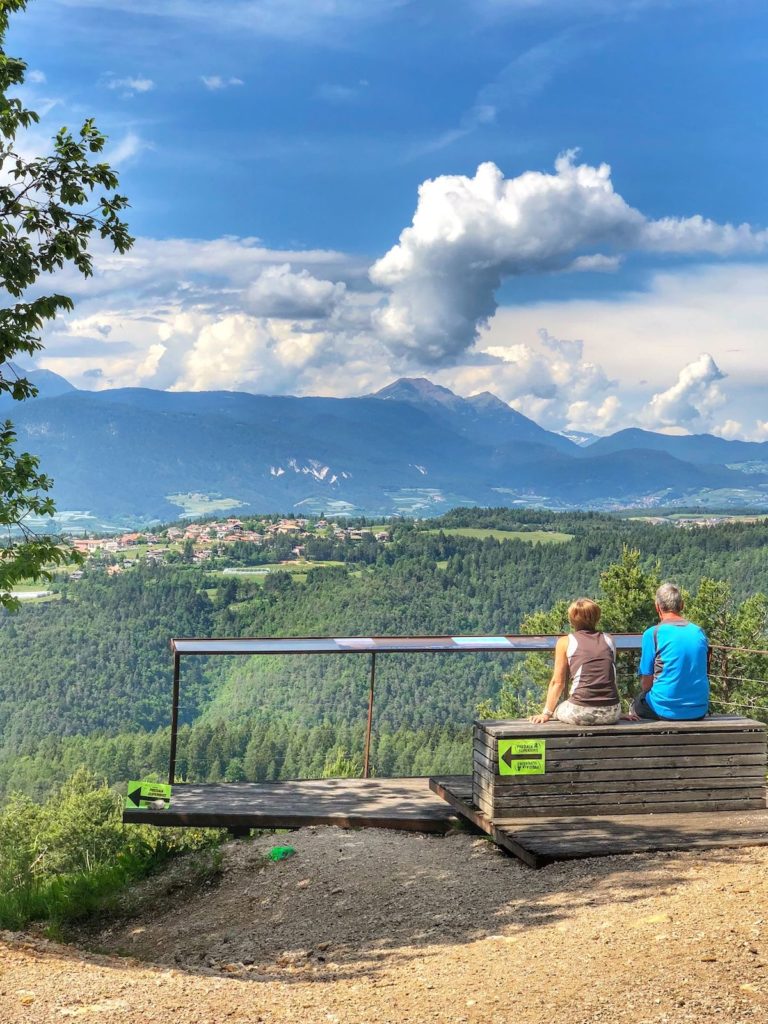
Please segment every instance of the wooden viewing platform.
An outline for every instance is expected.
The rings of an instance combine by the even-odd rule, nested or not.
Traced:
[[[555,861],[647,852],[768,845],[768,809],[739,812],[710,812],[615,814],[596,813],[588,816],[525,817],[494,823],[472,804],[472,776],[438,776],[430,779],[430,787],[462,815],[489,835],[497,845],[518,857],[531,867],[540,868]]]
[[[558,635],[450,636],[413,637],[172,638],[174,666],[168,779],[173,791],[169,807],[124,809],[124,823],[223,828],[239,836],[253,829],[293,828],[308,825],[387,828],[445,833],[459,814],[487,833],[500,846],[535,867],[554,860],[664,850],[768,844],[768,811],[765,794],[766,724],[732,716],[713,715],[697,722],[624,722],[602,727],[576,727],[555,723],[537,726],[527,721],[476,722],[473,743],[473,776],[391,779],[368,779],[377,655],[389,653],[512,653],[555,650]],[[334,653],[366,655],[370,659],[368,705],[362,779],[301,780],[269,783],[175,784],[182,656],[239,655],[305,655]],[[617,650],[639,650],[640,635],[615,635]]]
[[[387,779],[336,779],[304,780],[264,783],[179,784],[173,785],[171,805],[166,809],[124,809],[123,816],[124,823],[172,826],[225,828],[236,834],[245,834],[251,829],[296,828],[307,825],[335,825],[343,827],[377,827],[438,833],[447,831],[456,820],[456,814],[448,804],[430,791],[429,780],[423,777]]]
[[[698,721],[621,722],[605,726],[571,726],[555,722],[537,725],[524,720],[475,722],[472,777],[433,777],[431,789],[501,846],[535,867],[554,860],[697,847],[768,845],[768,810],[766,806],[766,725],[736,716],[714,715]]]

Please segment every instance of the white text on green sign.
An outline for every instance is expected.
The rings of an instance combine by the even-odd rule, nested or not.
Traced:
[[[545,757],[546,741],[539,739],[498,739],[498,767],[500,776],[510,776],[544,774],[546,770],[546,761]]]

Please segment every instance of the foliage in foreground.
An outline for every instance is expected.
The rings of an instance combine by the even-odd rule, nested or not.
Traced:
[[[39,805],[23,795],[12,795],[0,812],[0,928],[21,929],[33,921],[46,921],[56,928],[114,908],[120,892],[178,854],[202,850],[219,842],[220,833],[212,830],[160,829],[144,826],[124,826],[121,820],[122,798],[86,769],[81,769]]]
[[[5,302],[0,311],[0,399],[24,401],[38,394],[33,382],[19,374],[11,361],[19,355],[33,356],[43,347],[39,334],[46,322],[74,309],[72,299],[62,294],[39,294],[39,278],[71,267],[84,277],[92,276],[92,246],[97,237],[111,244],[116,252],[125,253],[134,243],[121,216],[129,201],[117,192],[118,176],[100,157],[108,140],[88,118],[75,135],[61,127],[48,155],[30,159],[26,152],[34,141],[24,134],[40,122],[39,114],[26,107],[17,93],[23,86],[27,64],[3,51],[10,15],[25,10],[28,0],[0,0],[0,246],[0,284]],[[50,566],[64,564],[73,554],[48,537],[39,537],[27,526],[29,517],[52,516],[56,508],[47,493],[53,482],[40,471],[37,457],[15,449],[17,437],[9,420],[0,421],[0,526],[3,538],[0,548],[0,605],[18,611],[19,604],[10,591],[25,578],[50,580]]]

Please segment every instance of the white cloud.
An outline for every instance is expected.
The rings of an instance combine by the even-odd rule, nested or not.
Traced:
[[[384,345],[371,324],[383,295],[370,289],[366,262],[331,250],[270,250],[252,238],[140,240],[124,257],[98,243],[93,277],[85,281],[71,271],[57,276],[56,289],[76,296],[77,313],[47,332],[42,364],[86,388],[144,385],[157,388],[211,387],[338,396],[371,392],[384,382],[411,370]],[[598,298],[500,308],[490,325],[457,364],[420,372],[464,395],[488,390],[549,428],[604,432],[644,422],[643,410],[654,398],[658,421],[681,417],[672,427],[658,423],[656,429],[719,429],[730,435],[767,439],[764,393],[768,385],[768,365],[764,357],[764,307],[768,268],[755,264],[681,268],[651,277],[644,291]],[[674,380],[680,366],[696,362],[706,350],[729,379],[705,381],[691,372],[701,391]]]
[[[516,344],[508,346],[489,346],[480,350],[514,371],[509,380],[507,396],[517,398],[527,395],[548,399],[563,397],[572,400],[594,398],[616,383],[608,379],[601,368],[583,359],[584,343],[580,340],[559,340],[543,329],[538,331],[539,345],[535,348],[527,344]],[[514,386],[514,395],[508,390]]]
[[[155,84],[152,79],[145,77],[135,77],[117,78],[109,77],[105,83],[107,88],[111,90],[121,90],[124,96],[131,96],[137,93],[145,93],[155,89]]]
[[[323,317],[329,315],[342,299],[346,289],[344,283],[318,279],[304,269],[297,273],[291,270],[290,264],[286,263],[266,268],[245,292],[244,303],[248,310],[262,316],[301,319]]]
[[[727,419],[725,422],[713,428],[711,433],[729,440],[743,437],[744,431],[741,423],[732,419]]]
[[[27,71],[25,75],[26,82],[33,84],[45,84],[47,80],[45,73],[41,70],[33,69]]]
[[[709,353],[703,353],[695,360],[682,368],[675,383],[664,391],[654,394],[642,418],[646,425],[653,427],[663,427],[676,426],[690,428],[710,426],[712,413],[724,403],[725,399],[719,384],[725,377]]]
[[[267,270],[288,265],[292,273],[297,274],[306,269],[310,274],[339,282],[358,282],[367,285],[367,263],[339,251],[324,249],[299,250],[273,249],[263,246],[257,238],[225,236],[214,239],[155,239],[139,237],[130,251],[123,255],[113,252],[106,243],[96,242],[94,249],[94,277],[85,280],[71,269],[58,277],[61,289],[89,301],[107,299],[112,306],[119,304],[126,310],[156,302],[160,296],[168,303],[180,303],[185,306],[208,301],[223,309],[227,308]]]
[[[616,428],[621,409],[621,403],[617,395],[608,395],[601,403],[583,400],[569,404],[567,410],[565,427],[569,429],[591,433],[602,434],[608,433]]]
[[[457,359],[472,345],[496,310],[496,293],[504,277],[567,270],[578,257],[604,256],[607,248],[619,254],[633,250],[729,254],[739,251],[756,252],[768,246],[768,231],[754,231],[748,226],[719,225],[699,217],[649,221],[614,191],[608,166],[576,165],[572,151],[557,159],[554,175],[531,171],[507,180],[493,163],[483,163],[473,178],[460,175],[442,176],[422,183],[412,225],[403,230],[398,243],[373,265],[370,277],[375,284],[391,291],[377,318],[377,326],[391,350],[425,366],[441,366]]]
[[[768,267],[764,264],[737,263],[729,265],[709,264],[682,267],[652,274],[637,290],[625,290],[606,297],[555,299],[500,308],[481,340],[481,346],[505,344],[509,337],[531,337],[544,322],[553,334],[586,337],[592,359],[605,367],[608,375],[621,377],[625,387],[634,387],[644,380],[656,391],[668,386],[669,368],[695,360],[702,351],[709,351],[726,371],[730,382],[768,388],[768,362],[765,358],[765,296],[768,291]]]
[[[640,236],[640,247],[650,251],[684,254],[705,252],[721,256],[737,254],[756,254],[764,252],[768,243],[768,230],[755,231],[749,224],[734,225],[728,224],[722,225],[699,215],[686,218],[664,218],[644,223]]]
[[[290,391],[294,387],[302,370],[316,358],[325,337],[320,332],[298,334],[277,324],[237,314],[204,325],[183,357],[181,378],[173,385],[172,390],[214,390],[222,388],[270,393]]]
[[[216,74],[211,76],[201,76],[201,80],[205,86],[210,91],[220,91],[231,87],[244,85],[244,81],[237,77],[223,77]]]
[[[621,255],[616,255],[608,256],[604,254],[596,253],[598,254],[580,256],[573,260],[566,270],[574,272],[588,272],[611,273],[617,271],[621,266],[623,259]]]
[[[616,387],[617,382],[608,378],[601,367],[584,358],[584,343],[580,340],[557,339],[542,328],[537,333],[537,341],[483,347],[479,346],[467,355],[465,364],[440,370],[434,375],[439,382],[465,395],[487,390],[550,429],[584,429],[599,433],[612,427],[619,415],[620,404],[616,396],[608,393]]]
[[[711,432],[728,440],[738,439],[759,442],[768,442],[768,421],[756,420],[752,427],[744,427],[741,422],[728,418],[724,423],[714,427]]]
[[[111,145],[107,152],[106,157],[107,162],[119,169],[121,165],[131,162],[142,152],[150,148],[150,144],[133,131],[128,131],[122,138]]]
[[[56,287],[77,296],[77,313],[48,332],[42,365],[63,375],[80,387],[101,388],[137,385],[176,389],[219,388],[300,393],[348,394],[375,387],[378,374],[392,375],[387,354],[370,335],[370,314],[377,297],[370,292],[364,266],[343,254],[325,250],[275,251],[261,247],[255,239],[224,238],[208,241],[139,239],[131,252],[123,256],[109,252],[104,244],[97,247],[93,278],[84,281],[71,272],[60,275]],[[347,285],[358,281],[367,289],[353,293]],[[103,372],[97,376],[87,373],[96,367]]]

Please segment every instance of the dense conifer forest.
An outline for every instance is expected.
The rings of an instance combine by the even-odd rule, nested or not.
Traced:
[[[690,611],[717,641],[765,648],[768,582],[768,520],[684,528],[600,515],[465,509],[428,522],[399,521],[387,543],[318,542],[309,557],[338,560],[342,565],[312,568],[300,583],[287,572],[237,578],[185,563],[154,567],[143,564],[110,578],[98,566],[59,587],[58,600],[28,606],[0,618],[0,788],[39,797],[83,763],[113,782],[164,773],[167,765],[171,670],[170,636],[263,636],[558,632],[564,627],[564,602],[585,593],[603,601],[605,628],[634,631],[653,622],[652,592],[659,578],[675,579],[690,591]],[[367,695],[367,658],[300,656],[288,658],[185,659],[183,666],[179,775],[190,780],[261,779],[359,773]],[[477,710],[521,713],[538,700],[549,668],[545,659],[467,655],[392,655],[379,660],[373,764],[379,775],[399,775],[468,769],[468,727]],[[729,662],[715,661],[713,689],[719,699],[763,717],[761,694],[768,667],[764,657],[733,654]],[[463,529],[510,531],[514,538],[463,536],[452,531]],[[625,690],[631,689],[632,659],[623,668]],[[546,543],[546,533],[568,534],[571,540]],[[238,550],[238,561],[248,563],[249,551]]]

